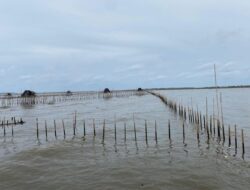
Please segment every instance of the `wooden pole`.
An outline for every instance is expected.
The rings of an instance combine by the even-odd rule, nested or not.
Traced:
[[[217,127],[218,137],[219,141],[221,139],[220,132],[220,122],[221,121],[217,120]]]
[[[13,123],[11,127],[12,129],[12,138],[14,135]]]
[[[4,138],[6,135],[6,131],[5,122],[3,125],[4,133]]]
[[[220,116],[219,105],[219,99],[218,92],[217,77],[216,66],[214,63],[214,78],[215,82],[216,96],[217,111],[217,116],[219,121]]]
[[[36,120],[37,132],[37,139],[39,139],[39,132],[38,121],[38,117]]]
[[[222,133],[223,137],[223,144],[225,141],[225,135],[224,122],[223,110],[222,97],[222,93],[220,93],[220,99],[221,111],[221,115],[222,127],[222,131],[223,135]]]
[[[228,138],[228,144],[229,142],[228,146],[231,147],[231,133],[230,124],[228,127],[228,134],[229,138],[228,136],[229,140]]]
[[[93,126],[94,138],[96,135],[95,122],[95,119],[93,119]]]
[[[83,124],[83,128],[84,138],[86,135],[86,124],[84,119]]]
[[[198,126],[196,126],[197,130],[197,136],[198,144],[200,141],[200,131],[199,133],[200,127]]]
[[[137,141],[136,126],[135,121],[134,122],[134,133],[135,141]]]
[[[116,118],[115,120],[114,127],[115,139],[115,144],[117,141],[117,136],[116,123]]]
[[[48,140],[48,136],[47,127],[47,123],[45,119],[45,129],[46,141]]]
[[[235,152],[237,152],[237,126],[235,124]]]
[[[170,119],[168,122],[168,128],[169,140],[171,140],[171,128]]]
[[[210,114],[210,133],[212,137],[212,116]]]
[[[147,131],[147,121],[145,119],[145,136],[146,144],[148,144],[148,140]]]
[[[156,144],[158,144],[158,140],[157,129],[157,124],[155,119],[155,138]]]
[[[57,134],[56,121],[54,119],[54,128],[55,138],[57,138]]]
[[[183,144],[185,144],[185,128],[184,121],[182,127],[183,125]]]
[[[62,120],[63,130],[64,136],[64,140],[66,137],[66,133],[65,129],[64,120]]]
[[[126,134],[126,123],[124,123],[124,140],[126,143],[126,137],[127,139]]]
[[[244,138],[244,130],[242,128],[241,132],[242,146],[242,155],[246,154],[245,153],[245,149]]]
[[[103,127],[103,134],[102,141],[104,144],[105,140],[105,120],[104,118]]]

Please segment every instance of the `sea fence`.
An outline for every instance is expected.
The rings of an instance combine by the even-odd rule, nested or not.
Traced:
[[[204,114],[199,110],[192,107],[186,106],[181,103],[176,102],[158,93],[151,91],[147,92],[158,98],[177,115],[178,115],[183,122],[183,142],[185,139],[185,121],[191,124],[195,127],[196,133],[197,142],[200,143],[200,138],[201,134],[206,134],[207,144],[209,144],[211,140],[216,140],[220,144],[224,146],[226,141],[230,149],[234,143],[235,155],[236,155],[241,143],[242,156],[244,159],[245,151],[245,141],[244,130],[238,128],[237,124],[225,126],[222,107],[220,111],[222,116],[217,115],[214,113],[211,115],[208,114],[208,101],[206,97],[206,113]],[[220,103],[222,106],[222,98],[220,95]]]
[[[26,105],[47,104],[53,104],[62,102],[75,101],[87,100],[94,99],[107,99],[115,97],[118,98],[134,96],[141,96],[146,94],[146,92],[144,91],[130,90],[118,90],[116,91],[112,91],[107,93],[98,91],[82,92],[66,92],[44,93],[38,93],[34,96],[26,97],[22,97],[21,94],[5,94],[0,95],[0,104],[2,108],[9,107],[11,107],[21,105]]]
[[[128,141],[127,135],[133,136],[133,141],[138,142],[138,136],[143,136],[144,141],[147,146],[150,139],[153,137],[156,144],[158,144],[158,142],[162,136],[159,132],[157,119],[153,121],[145,119],[138,124],[138,120],[133,117],[133,121],[122,121],[118,117],[111,121],[112,120],[105,119],[101,120],[97,118],[87,119],[80,118],[82,115],[78,115],[76,110],[76,112],[72,114],[72,119],[68,120],[57,120],[49,121],[36,118],[34,129],[33,131],[38,142],[42,139],[46,139],[47,142],[51,138],[57,139],[60,138],[64,139],[70,136],[71,138],[79,135],[79,130],[81,135],[85,141],[87,136],[97,137],[97,133],[103,144],[106,142],[106,137],[110,132],[113,136],[115,143],[118,141],[118,133],[124,142]],[[237,155],[238,151],[240,150],[243,159],[246,152],[245,147],[245,139],[244,130],[239,128],[237,124],[225,126],[223,119],[223,115],[220,119],[215,113],[209,116],[207,107],[208,103],[206,98],[206,112],[204,115],[201,111],[174,101],[158,93],[151,91],[147,91],[144,93],[148,93],[158,98],[168,107],[177,118],[179,123],[181,123],[181,138],[175,136],[173,128],[176,124],[169,119],[167,123],[165,123],[163,127],[167,130],[167,135],[165,135],[164,139],[169,139],[170,144],[173,139],[180,139],[185,147],[187,145],[188,137],[188,126],[192,126],[194,130],[191,134],[196,141],[199,147],[204,138],[206,144],[215,143],[223,147],[227,147],[234,150],[234,155]],[[15,123],[13,123],[14,119],[12,117],[11,122],[2,121],[3,136],[6,137],[10,127],[11,127],[11,135],[13,138],[15,133],[13,127]],[[120,94],[115,92],[112,97],[118,97],[135,95],[136,91],[129,91],[129,93]],[[98,93],[95,98],[104,98],[105,94]],[[16,124],[24,121],[20,118]]]

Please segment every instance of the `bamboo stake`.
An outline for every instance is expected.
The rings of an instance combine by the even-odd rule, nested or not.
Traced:
[[[220,100],[221,110],[221,114],[222,128],[223,138],[223,142],[225,142],[225,135],[224,122],[223,110],[222,97],[222,93],[220,93]]]
[[[235,152],[237,152],[237,126],[235,124]]]
[[[137,141],[136,129],[136,125],[134,120],[134,133],[135,141]]]
[[[157,131],[157,124],[155,119],[155,138],[156,144],[158,144],[158,140]]]
[[[116,118],[115,120],[114,127],[115,139],[115,144],[117,141],[117,136],[116,123]]]
[[[126,123],[124,123],[124,141],[126,142],[127,137],[125,136],[127,136],[126,133]]]
[[[242,155],[246,154],[245,153],[245,149],[244,138],[244,130],[242,128],[241,132],[242,146]]]
[[[168,128],[169,140],[171,140],[171,128],[170,119],[168,122]]]
[[[5,125],[3,126],[4,130],[4,138],[6,135],[6,129]]]
[[[206,96],[206,128],[208,128],[208,98]],[[208,132],[209,134],[209,129]]]
[[[38,121],[38,117],[36,120],[37,132],[37,139],[39,139],[39,134]]]
[[[57,134],[56,121],[54,119],[54,128],[55,138],[57,138]]]
[[[220,122],[221,121],[217,120],[217,127],[218,139],[220,140],[221,139],[220,132]]]
[[[223,144],[225,141],[225,134],[224,123],[222,126],[223,139]]]
[[[14,135],[13,123],[11,127],[12,127],[12,138]]]
[[[95,119],[93,119],[93,126],[94,138],[96,135],[95,122]]]
[[[103,127],[103,134],[102,141],[104,144],[105,140],[105,120],[104,118]]]
[[[200,127],[196,125],[197,131],[197,136],[198,144],[200,141],[200,132],[199,131]]]
[[[66,133],[65,129],[64,120],[62,120],[63,130],[64,136],[64,140],[66,137]]]
[[[228,141],[229,140],[228,144],[229,142],[229,147],[231,147],[231,133],[230,124],[228,128],[228,134],[229,132],[228,137],[229,135],[228,139],[229,137]]]
[[[212,116],[210,114],[210,133],[212,137]]]
[[[183,144],[185,144],[185,128],[184,121],[182,127],[183,125]]]
[[[47,127],[47,123],[45,119],[45,129],[46,141],[48,140],[48,136]]]
[[[86,128],[85,119],[83,122],[83,126],[84,138],[86,135]]]
[[[220,118],[219,107],[219,101],[218,92],[217,77],[216,69],[216,65],[214,63],[214,78],[215,82],[216,94],[216,98],[217,108],[218,120]]]
[[[146,144],[148,144],[148,140],[147,131],[147,121],[145,119],[145,136]]]

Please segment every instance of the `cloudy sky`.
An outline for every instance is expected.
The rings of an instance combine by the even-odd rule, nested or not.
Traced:
[[[37,91],[92,90],[98,90],[108,87],[112,89],[122,89],[142,87],[171,87],[194,86],[213,86],[213,65],[216,64],[218,69],[218,79],[220,85],[250,84],[250,0],[244,0],[98,0],[0,0],[0,92],[19,92],[25,89],[31,89]]]

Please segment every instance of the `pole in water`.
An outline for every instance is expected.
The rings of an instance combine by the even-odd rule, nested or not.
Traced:
[[[156,145],[158,143],[158,139],[157,130],[157,124],[155,119],[155,137]]]
[[[64,136],[64,140],[66,137],[66,133],[65,129],[64,120],[62,120],[63,130]]]
[[[94,138],[96,135],[95,122],[95,119],[93,119],[93,126]]]
[[[5,125],[3,126],[4,132],[4,136],[6,136],[6,129]]]
[[[56,121],[54,119],[54,128],[55,138],[57,138],[57,134]]]
[[[213,116],[213,132],[214,138],[216,135],[216,127],[215,120],[215,116]]]
[[[222,134],[223,138],[222,136],[223,140],[223,145],[225,141],[225,135],[224,122],[223,111],[222,98],[222,94],[220,91],[220,101],[221,111],[221,115],[222,129]]]
[[[197,136],[198,144],[200,141],[200,134],[199,130],[200,130],[199,126],[196,126],[197,132]]]
[[[37,139],[39,139],[39,134],[38,121],[38,117],[36,120],[37,133]]]
[[[207,136],[208,142],[210,139],[210,135],[208,125],[206,123]]]
[[[237,126],[235,124],[235,151],[237,154]]]
[[[246,154],[245,153],[245,149],[244,138],[244,130],[242,128],[241,132],[242,146],[242,155]]]
[[[126,134],[126,123],[124,123],[124,140],[126,143],[126,137],[127,139]]]
[[[13,123],[11,127],[12,127],[12,138],[14,135]]]
[[[145,119],[145,136],[146,144],[148,144],[148,140],[147,131],[147,121]]]
[[[170,119],[168,122],[168,130],[169,140],[171,140],[171,128]]]
[[[217,126],[218,136],[219,142],[221,137],[220,134],[220,122],[221,121],[217,120]]]
[[[105,121],[104,119],[103,126],[103,132],[102,143],[106,142],[105,141]]]
[[[222,127],[223,139],[223,144],[225,141],[225,133],[224,124],[222,122]]]
[[[212,116],[210,114],[210,133],[212,137]]]
[[[136,125],[134,120],[134,133],[135,141],[137,141],[136,129]]]
[[[83,122],[83,128],[84,138],[86,135],[86,128],[85,119]]]
[[[45,129],[46,141],[48,140],[48,136],[47,127],[47,123],[45,119]]]
[[[183,144],[185,144],[185,128],[184,121],[182,127],[183,125]]]
[[[116,124],[116,118],[115,120],[114,127],[115,139],[115,144],[117,141],[117,137]]]
[[[231,131],[230,126],[229,124],[228,131],[228,137],[229,135],[228,144],[229,142],[228,146],[231,147]]]
[[[208,98],[206,96],[206,128],[208,128]],[[207,130],[208,132],[209,134],[209,130]]]
[[[73,134],[75,137],[76,133],[76,124],[74,119],[73,130]]]

